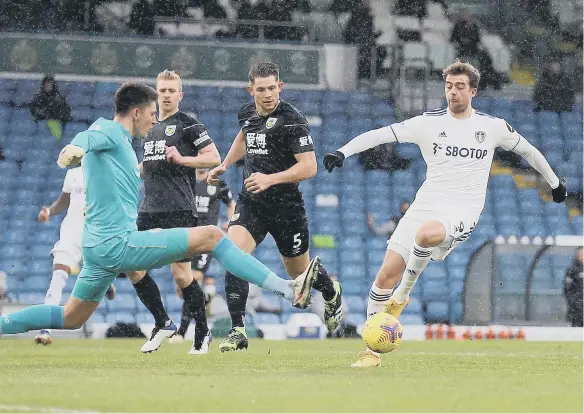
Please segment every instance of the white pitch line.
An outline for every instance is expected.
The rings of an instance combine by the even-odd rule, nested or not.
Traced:
[[[0,410],[10,411],[17,412],[30,412],[53,413],[98,413],[98,411],[84,410],[79,410],[63,408],[51,407],[35,407],[24,405],[10,405],[0,404]]]

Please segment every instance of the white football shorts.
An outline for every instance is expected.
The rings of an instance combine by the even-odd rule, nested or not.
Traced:
[[[53,256],[53,265],[58,264],[68,266],[72,270],[79,267],[82,259],[82,254],[81,241],[76,238],[69,238],[65,237],[56,242],[51,252]]]
[[[387,243],[387,248],[396,252],[401,255],[407,264],[409,255],[414,243],[416,234],[423,223],[430,221],[439,221],[444,227],[446,231],[446,238],[434,251],[432,255],[432,260],[436,261],[445,259],[450,252],[458,245],[465,241],[470,235],[474,229],[478,221],[478,217],[466,218],[462,216],[450,217],[446,214],[442,212],[425,212],[417,211],[415,212],[408,210],[399,222],[396,228]]]

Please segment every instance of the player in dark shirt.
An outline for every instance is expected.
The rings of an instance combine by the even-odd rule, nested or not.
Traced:
[[[254,102],[243,106],[238,114],[240,130],[222,164],[210,171],[208,181],[214,183],[232,165],[244,157],[244,185],[229,225],[228,234],[237,246],[250,254],[269,232],[274,237],[289,276],[295,278],[309,266],[309,239],[308,224],[301,192],[297,183],[315,176],[317,169],[316,157],[307,119],[294,107],[279,98],[283,84],[279,78],[279,67],[271,62],[258,62],[250,69],[248,90],[254,98]],[[244,325],[246,302],[249,290],[249,284],[226,272],[226,290],[227,302],[232,321],[232,328],[225,342],[219,345],[222,352],[247,348],[248,343]],[[331,280],[324,268],[320,267],[314,288],[322,292],[325,303],[325,323],[330,331],[336,329],[342,317],[341,294],[340,284]]]
[[[143,141],[144,153],[140,168],[145,187],[145,195],[138,215],[137,226],[139,231],[198,226],[195,195],[190,179],[194,168],[207,168],[220,164],[220,156],[204,125],[194,118],[180,111],[178,105],[183,96],[181,78],[174,72],[165,70],[157,77],[157,85],[159,112],[159,123],[154,126]],[[171,270],[176,284],[181,289],[182,295],[197,323],[192,347],[189,354],[207,354],[210,338],[206,321],[204,296],[200,286],[192,277],[190,259],[182,262],[171,264]],[[164,340],[174,335],[177,329],[165,310],[156,284],[146,271],[127,273],[132,282],[140,299],[155,318],[155,327],[150,338],[142,347],[142,352],[151,352],[157,349]]]
[[[207,183],[208,169],[196,169],[196,173],[191,176],[191,184],[195,189],[198,218],[199,225],[218,225],[219,221],[220,205],[221,201],[227,206],[227,218],[234,216],[235,204],[232,194],[227,185],[224,181],[220,180],[217,185],[212,185]],[[210,265],[212,257],[210,254],[201,254],[192,258],[191,264],[194,279],[201,284]],[[181,318],[181,323],[176,335],[169,340],[173,343],[178,343],[182,342],[192,319],[193,319],[188,304],[184,301]],[[211,298],[208,292],[204,290],[205,296],[205,303],[209,302]],[[182,298],[182,292],[177,288],[177,294]],[[223,229],[227,231],[227,226]]]

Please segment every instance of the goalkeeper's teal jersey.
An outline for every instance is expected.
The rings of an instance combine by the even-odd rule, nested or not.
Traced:
[[[128,131],[118,122],[99,118],[87,130],[76,135],[71,144],[81,147],[85,152],[82,162],[86,192],[86,212],[83,239],[83,247],[92,247],[116,236],[125,236],[128,232],[137,230],[136,224],[140,177],[137,158],[131,144],[132,139]]]

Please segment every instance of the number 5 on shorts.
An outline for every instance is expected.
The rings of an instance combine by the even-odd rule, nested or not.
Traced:
[[[301,246],[302,242],[300,239],[300,233],[296,233],[298,234],[294,234],[293,238],[294,244],[293,243],[293,248],[297,249],[298,248]]]

